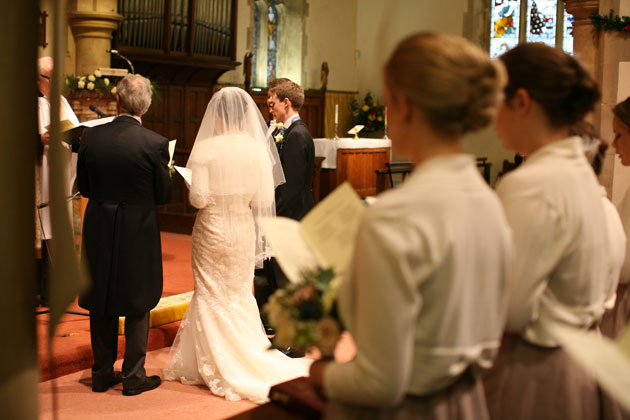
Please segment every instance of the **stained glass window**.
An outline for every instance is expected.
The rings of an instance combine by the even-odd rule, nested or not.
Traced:
[[[532,0],[528,2],[527,15],[527,31],[526,38],[527,42],[542,42],[552,47],[556,45],[556,20],[558,12],[557,4],[557,0]]]
[[[253,40],[252,75],[252,80],[253,86],[258,86],[257,81],[257,71],[256,73],[257,65],[258,53],[260,30],[260,24],[259,20],[260,18],[260,14],[259,5],[255,3],[254,6],[254,17]]]
[[[276,77],[276,68],[277,46],[278,13],[275,4],[275,0],[271,0],[270,4],[267,11],[268,37],[267,71],[267,81],[268,81]]]
[[[490,31],[491,35],[490,42],[490,54],[492,58],[500,55],[515,46],[519,43],[519,36],[521,0],[491,0],[492,4],[491,25]]]
[[[573,40],[572,29],[573,17],[564,11],[564,3],[557,0],[489,0],[491,6],[490,43],[489,50],[491,57],[496,57],[515,46],[520,42],[542,42],[550,46],[560,47],[571,54],[573,50]],[[559,21],[562,25],[559,29]]]
[[[574,17],[570,14],[565,11],[564,16],[563,41],[563,50],[570,54],[573,54],[573,27]]]

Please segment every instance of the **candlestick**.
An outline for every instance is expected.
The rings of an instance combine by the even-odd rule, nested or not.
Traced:
[[[384,110],[384,138],[386,139],[388,138],[387,123],[387,108],[385,105]]]
[[[335,104],[335,115],[334,120],[335,124],[338,124],[338,104]]]

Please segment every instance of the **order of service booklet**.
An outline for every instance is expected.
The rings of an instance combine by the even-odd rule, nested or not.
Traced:
[[[630,412],[630,327],[626,327],[614,341],[603,336],[597,331],[586,331],[560,324],[553,324],[548,327],[548,333],[561,344],[564,349],[584,370],[595,378],[601,387],[627,411]]]
[[[344,182],[316,206],[299,222],[285,217],[267,218],[261,218],[258,222],[269,241],[274,251],[274,255],[283,271],[289,280],[294,283],[300,280],[303,272],[323,268],[332,267],[337,275],[341,276],[346,270],[352,256],[354,247],[354,241],[360,220],[365,207],[357,194],[348,182]]]

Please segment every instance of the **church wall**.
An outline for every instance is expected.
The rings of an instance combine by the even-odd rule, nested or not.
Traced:
[[[46,19],[46,38],[47,46],[45,47],[38,46],[38,57],[51,56],[53,55],[51,40],[53,36],[53,19],[54,21],[53,3],[57,0],[39,0],[39,7],[42,12],[45,11],[48,15]],[[67,24],[67,49],[65,54],[64,67],[64,74],[74,74],[76,66],[75,53],[75,44],[73,35],[70,26]]]
[[[237,26],[238,30],[236,36],[236,55],[235,60],[242,63],[244,56],[247,51],[251,51],[251,35],[248,31],[253,30],[253,17],[253,13],[252,9],[253,5],[253,1],[249,0],[238,0],[237,9]],[[244,84],[243,66],[242,65],[233,70],[225,73],[218,79],[218,83],[225,84]]]
[[[305,22],[306,42],[306,54],[304,62],[304,84],[306,88],[317,89],[321,87],[320,79],[322,62],[326,61],[329,67],[328,90],[356,91],[358,70],[357,63],[355,56],[357,24],[357,0],[310,0],[309,5],[309,15]]]

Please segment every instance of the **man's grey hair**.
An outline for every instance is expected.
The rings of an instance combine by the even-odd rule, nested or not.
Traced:
[[[136,116],[140,116],[146,113],[151,104],[152,92],[151,86],[149,80],[139,75],[128,74],[118,82],[116,92],[119,98],[121,107],[130,114]]]

